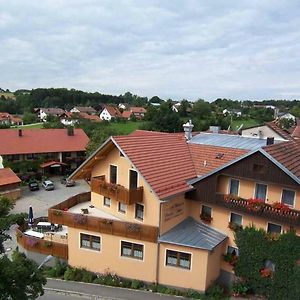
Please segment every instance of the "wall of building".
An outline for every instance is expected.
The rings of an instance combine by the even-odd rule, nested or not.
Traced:
[[[295,190],[295,196],[294,207],[290,207],[295,209],[300,210],[300,189],[297,190],[293,187],[284,186],[280,186],[276,184],[271,184],[267,182],[259,181],[255,181],[243,179],[235,178],[240,180],[239,187],[239,197],[247,199],[255,197],[255,189],[256,183],[261,183],[267,185],[267,190],[266,203],[271,204],[277,202],[281,202],[282,193],[283,189]],[[230,193],[229,192],[230,179],[235,177],[231,177],[222,175],[218,177],[217,192],[219,193],[226,194]]]
[[[206,279],[207,281],[208,258],[208,251],[186,247],[162,243],[160,246],[159,271],[159,283],[161,284],[178,287],[183,287],[187,289],[193,289],[201,291],[205,291],[207,286]],[[191,254],[191,269],[187,269],[176,267],[166,265],[166,249],[170,250],[183,252]]]
[[[282,136],[278,134],[268,126],[264,125],[265,126],[261,126],[247,129],[242,130],[242,136],[251,137],[259,137],[259,135],[260,133],[265,140],[268,137],[274,137],[275,140],[284,141],[286,140],[282,137]]]
[[[148,184],[144,181],[142,177],[138,173],[138,187],[142,186],[144,191],[143,194],[143,201],[140,203],[144,205],[144,220],[142,221],[135,219],[135,206],[134,204],[127,206],[127,210],[126,214],[118,212],[118,201],[111,199],[111,207],[107,207],[103,204],[104,200],[103,196],[96,193],[92,193],[91,198],[92,204],[96,207],[109,213],[121,219],[128,221],[136,222],[140,222],[147,225],[158,226],[159,224],[159,202],[151,190]],[[111,151],[110,151],[104,159],[97,162],[94,167],[92,171],[92,177],[96,177],[98,176],[105,175],[105,179],[109,182],[109,175],[110,165],[114,165],[118,167],[117,172],[117,183],[125,187],[125,188],[129,188],[129,170],[134,168],[126,158],[121,156],[119,151],[116,147]]]
[[[166,232],[188,217],[189,213],[189,205],[184,196],[182,196],[173,199],[167,202],[165,202],[161,203],[161,217],[160,230],[160,234],[162,234]]]
[[[69,228],[68,233],[69,265],[76,267],[82,267],[94,272],[100,273],[104,273],[108,272],[117,274],[118,276],[141,280],[149,282],[155,282],[156,278],[157,246],[157,244],[148,242],[143,242],[138,240],[128,239],[116,236],[82,230],[73,228]],[[144,245],[144,256],[143,260],[134,259],[134,258],[121,257],[121,241],[126,241]],[[98,251],[80,248],[80,233],[84,233],[101,237],[101,252]]]

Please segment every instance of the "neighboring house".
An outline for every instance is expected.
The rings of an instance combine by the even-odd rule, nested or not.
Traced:
[[[0,112],[0,124],[7,125],[15,125],[20,126],[18,125],[23,125],[23,121],[20,117],[11,115],[11,114],[4,112]]]
[[[240,117],[242,114],[241,110],[235,109],[224,109],[223,111],[223,115],[229,115],[227,114],[232,115],[234,115],[238,117]]]
[[[75,116],[71,113],[66,111],[60,115],[59,118],[61,123],[66,126],[74,126],[77,122],[78,124],[78,119],[74,117]]]
[[[129,135],[111,137],[94,152],[69,178],[74,179],[84,179],[90,182],[91,193],[76,195],[49,209],[49,222],[68,226],[68,262],[71,266],[83,268],[98,273],[110,272],[119,276],[176,287],[204,291],[221,276],[222,280],[229,282],[233,277],[233,267],[223,259],[224,253],[238,253],[234,240],[234,226],[254,225],[277,235],[292,228],[300,235],[300,187],[299,142],[292,141],[266,146],[266,140],[214,133],[203,133],[192,136],[192,124],[188,123],[184,125],[185,133],[166,133],[143,131],[136,131]],[[249,210],[248,199],[261,198],[263,209],[259,211]],[[278,211],[271,205],[278,202],[284,204],[288,211],[278,217]]]
[[[83,113],[91,115],[95,115],[96,114],[96,110],[92,107],[91,106],[87,107],[85,107],[77,106],[73,108],[69,111],[72,113]]]
[[[263,139],[267,139],[268,137],[272,137],[276,140],[280,141],[284,141],[291,140],[291,136],[290,133],[280,127],[277,122],[273,121],[272,122],[268,122],[263,125],[255,126],[249,128],[243,129],[241,131],[242,136],[249,137],[258,137]]]
[[[119,103],[118,106],[119,109],[126,110],[129,108],[129,104],[127,103]]]
[[[122,118],[128,120],[130,120],[132,114],[131,111],[126,111],[126,110],[122,112]]]
[[[138,119],[142,119],[145,115],[146,111],[147,112],[145,108],[143,107],[130,107],[128,110],[130,111],[132,115],[133,115]]]
[[[286,113],[280,112],[282,113],[278,113],[278,117],[277,117],[279,120],[284,119],[292,119],[295,123],[297,119],[295,116],[288,112]]]
[[[177,103],[176,103],[172,105],[172,109],[173,111],[178,113],[179,109],[181,105],[181,103],[179,102]]]
[[[51,162],[54,168],[58,166],[74,169],[82,163],[86,157],[86,147],[89,140],[88,138],[82,129],[28,129],[24,130],[0,129],[0,154],[3,158],[13,162],[18,162],[26,160],[32,160],[41,159],[48,162]],[[51,164],[46,166],[51,169]]]
[[[64,113],[65,111],[63,109],[59,108],[36,108],[34,110],[37,115],[37,116],[41,121],[45,122],[47,121],[47,117],[51,116],[52,117],[58,117]]]
[[[20,184],[21,181],[19,177],[9,168],[2,168],[4,169],[0,169],[0,195],[8,198],[12,200],[15,200],[21,197],[21,193]]]
[[[105,105],[105,106],[101,112],[99,117],[100,117],[101,120],[112,121],[110,120],[118,118],[122,117],[122,115],[118,108],[113,106]]]

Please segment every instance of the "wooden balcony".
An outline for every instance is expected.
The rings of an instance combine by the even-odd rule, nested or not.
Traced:
[[[50,255],[61,258],[67,260],[68,260],[68,245],[64,243],[60,243],[47,240],[34,237],[24,234],[24,232],[27,228],[25,224],[24,226],[19,226],[16,230],[17,243],[25,249],[29,251],[38,253],[46,255]]]
[[[258,203],[258,205],[252,203],[251,200],[241,198],[236,196],[220,194],[216,194],[215,203],[224,207],[236,210],[237,211],[246,213],[254,216],[261,217],[277,222],[284,224],[287,224],[291,226],[300,226],[300,211],[292,209],[280,209],[275,207],[270,204],[264,203]]]
[[[87,193],[78,194],[54,206],[48,210],[48,216],[49,222],[69,226],[69,227],[81,229],[113,235],[129,238],[156,243],[158,236],[158,227],[129,222],[106,219],[94,216],[90,216],[87,214],[73,213],[68,211],[68,209],[80,203],[90,201],[91,193],[87,191]]]
[[[123,186],[116,184],[112,184],[105,181],[105,176],[98,176],[100,177],[92,178],[91,181],[91,191],[100,194],[104,196],[115,200],[123,203],[129,205],[139,202],[143,202],[143,187],[139,187],[135,189],[128,189]]]

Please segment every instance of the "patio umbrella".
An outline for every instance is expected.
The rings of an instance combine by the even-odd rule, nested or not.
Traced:
[[[31,205],[29,208],[29,213],[28,217],[29,221],[29,225],[33,225],[34,221],[33,220],[33,210]]]

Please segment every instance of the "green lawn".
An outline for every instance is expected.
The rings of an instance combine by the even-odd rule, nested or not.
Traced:
[[[260,124],[257,120],[253,119],[242,119],[238,120],[233,120],[231,124],[231,129],[235,130],[238,129],[241,124],[243,124],[243,129],[258,125],[260,125]]]
[[[112,122],[110,123],[110,127],[125,135],[130,133],[138,129],[145,122],[139,121],[136,122],[128,121],[125,123],[116,123]]]

